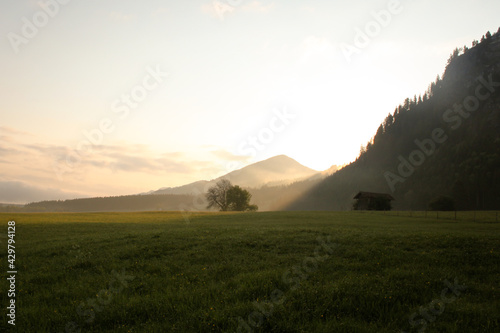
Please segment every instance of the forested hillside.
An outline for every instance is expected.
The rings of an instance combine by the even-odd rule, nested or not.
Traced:
[[[194,197],[189,195],[130,195],[128,196],[102,197],[78,199],[66,200],[57,200],[37,202],[28,204],[22,207],[4,207],[2,211],[42,212],[99,212],[112,211],[116,212],[139,211],[146,211],[167,210],[176,211],[192,209]]]
[[[479,41],[474,41],[471,48],[465,47],[454,50],[448,61],[444,74],[431,84],[425,94],[408,98],[391,113],[380,126],[372,140],[362,149],[357,160],[329,177],[289,206],[289,210],[333,210],[348,209],[352,208],[353,196],[359,191],[368,191],[390,193],[396,198],[392,205],[397,209],[428,209],[431,202],[441,196],[450,198],[457,210],[480,209],[500,209],[500,30],[492,36],[489,32]]]

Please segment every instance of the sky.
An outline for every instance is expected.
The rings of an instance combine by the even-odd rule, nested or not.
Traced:
[[[496,32],[499,26],[500,1],[496,0],[385,1],[213,0],[172,1],[168,0],[48,0],[36,1],[9,0],[0,2],[0,170],[0,203],[24,203],[41,200],[133,194],[170,186],[178,186],[203,179],[210,180],[247,165],[278,155],[284,154],[313,169],[321,170],[355,161],[362,146],[369,141],[384,118],[408,97],[423,93],[438,74],[442,74],[449,56],[456,47],[469,46],[488,31]]]

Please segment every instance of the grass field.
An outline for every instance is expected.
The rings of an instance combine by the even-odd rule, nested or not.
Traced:
[[[140,213],[50,214],[0,214],[1,227],[0,246],[2,302],[2,330],[19,332],[326,332],[500,332],[500,224],[388,215],[349,212],[209,213],[192,214],[187,222],[180,213],[170,212]],[[16,327],[7,323],[7,249],[7,223],[10,219],[16,221]]]

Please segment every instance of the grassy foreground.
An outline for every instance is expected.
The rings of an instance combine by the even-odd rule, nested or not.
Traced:
[[[240,214],[207,213],[190,215],[188,220],[175,211],[142,213],[51,214],[0,214],[1,306],[3,310],[0,331],[29,332],[348,332],[498,332],[500,328],[500,224],[442,220],[348,212],[287,212]],[[16,326],[7,324],[7,237],[7,223],[16,220]]]

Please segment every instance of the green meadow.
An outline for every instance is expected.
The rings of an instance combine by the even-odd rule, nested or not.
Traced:
[[[0,244],[2,303],[2,331],[24,332],[425,332],[500,332],[500,224],[478,221],[446,219],[414,214],[410,216],[376,213],[338,212],[199,213],[184,216],[176,212],[143,212],[145,213],[0,214],[1,227]],[[7,221],[15,220],[16,313],[15,326],[8,324],[7,305],[11,298],[7,296]]]

